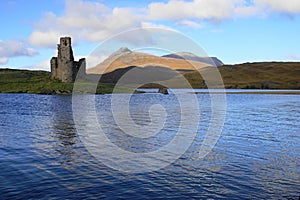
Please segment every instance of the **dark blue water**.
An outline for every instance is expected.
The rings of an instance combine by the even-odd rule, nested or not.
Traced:
[[[108,198],[115,199],[119,198],[142,199],[158,198],[237,199],[289,199],[298,199],[300,192],[300,95],[295,95],[233,94],[227,95],[227,115],[225,125],[221,136],[215,148],[203,159],[199,159],[198,153],[204,133],[208,125],[210,114],[209,95],[197,95],[201,103],[201,120],[197,136],[192,145],[179,159],[165,168],[157,171],[139,174],[124,173],[110,168],[96,160],[86,149],[80,140],[76,131],[72,113],[72,97],[67,95],[55,96],[16,94],[0,94],[0,198],[20,199],[37,198],[51,199],[62,198],[73,199],[88,198]],[[159,103],[167,105],[176,118],[177,103],[170,97],[158,94],[139,94],[132,97],[134,107],[131,111],[133,116],[141,116],[140,111],[152,104]],[[121,140],[120,146],[125,148],[127,143],[130,150],[133,141],[127,140],[111,121],[105,128],[114,142]],[[98,95],[96,98],[98,103],[96,107],[100,110],[105,110],[100,102],[110,101],[110,95]],[[148,117],[140,117],[139,124],[148,123]],[[172,123],[167,123],[168,127],[164,132],[168,135],[168,130],[172,130]],[[140,152],[144,150],[141,144],[135,151]],[[104,120],[108,121],[112,120],[109,115]],[[154,141],[165,141],[160,139],[151,141],[152,146]],[[151,150],[158,147],[146,147]],[[158,137],[164,138],[161,133]]]

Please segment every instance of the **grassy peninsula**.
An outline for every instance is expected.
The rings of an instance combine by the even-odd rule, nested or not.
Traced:
[[[44,94],[71,94],[73,89],[73,83],[63,83],[57,80],[50,80],[50,72],[44,71],[17,70],[13,69],[0,69],[0,93],[21,93]],[[112,93],[113,89],[113,86],[101,84],[98,84],[97,90],[97,94]]]

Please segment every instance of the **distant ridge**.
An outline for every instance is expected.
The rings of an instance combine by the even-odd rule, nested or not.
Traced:
[[[163,57],[135,51],[132,51],[126,47],[123,47],[113,53],[106,59],[93,68],[87,70],[88,73],[93,74],[103,74],[108,73],[121,68],[126,68],[130,66],[143,67],[150,66],[154,66],[165,67],[173,70],[182,71],[192,71],[201,69],[210,65],[215,65],[210,58],[206,58],[199,59],[202,57],[198,57],[193,54],[189,54],[191,59],[183,59],[182,55],[181,57],[163,56]],[[215,59],[218,64],[223,63],[217,59]]]
[[[132,53],[132,51],[126,47],[122,47],[116,51],[109,56],[111,58],[115,58],[115,57],[123,55]]]
[[[179,53],[175,53],[162,56],[163,57],[174,58],[178,59],[191,60],[206,63],[210,65],[219,66],[223,66],[224,64],[223,62],[216,57],[201,57],[196,55],[192,53],[186,52],[177,52]]]

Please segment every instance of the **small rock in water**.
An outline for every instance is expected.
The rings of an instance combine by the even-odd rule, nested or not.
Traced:
[[[169,94],[167,88],[159,88],[158,93],[165,94]]]

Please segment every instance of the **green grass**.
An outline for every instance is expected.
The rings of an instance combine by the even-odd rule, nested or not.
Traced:
[[[50,80],[50,72],[42,71],[17,70],[9,69],[0,69],[0,92],[5,93],[23,93],[46,94],[71,94],[73,89],[73,83],[62,83],[61,81],[55,80]],[[99,94],[112,93],[113,89],[113,86],[104,85],[102,84],[98,84],[97,89],[97,93]]]
[[[300,89],[300,63],[296,62],[263,62],[259,63],[249,63],[234,65],[225,65],[218,68],[222,77],[224,84],[225,88],[248,89]],[[205,88],[205,85],[203,85],[203,78],[196,72],[191,72],[183,74],[189,81],[193,87],[198,88]]]
[[[262,62],[260,63],[249,63],[234,65],[226,65],[216,68],[219,70],[226,88],[247,89],[300,89],[300,62]],[[10,69],[0,69],[0,92],[5,93],[24,93],[47,94],[71,94],[73,90],[73,83],[63,83],[59,81],[50,79],[50,72],[42,71],[16,70]],[[202,77],[198,72],[186,72],[183,73],[186,78],[194,88],[206,88],[205,82]],[[114,83],[98,84],[97,86],[96,93],[101,94],[112,93],[114,88]],[[84,93],[94,93],[91,88],[94,88],[93,84],[87,81],[82,81],[80,84],[83,91],[78,91]],[[176,77],[166,81],[175,87],[180,88],[179,82]],[[126,88],[119,88],[115,90],[119,93],[130,93],[133,91]],[[201,71],[201,73],[210,73],[211,68],[206,68]],[[155,87],[155,84],[149,84],[144,87]],[[115,76],[119,72],[111,73],[111,76]]]

